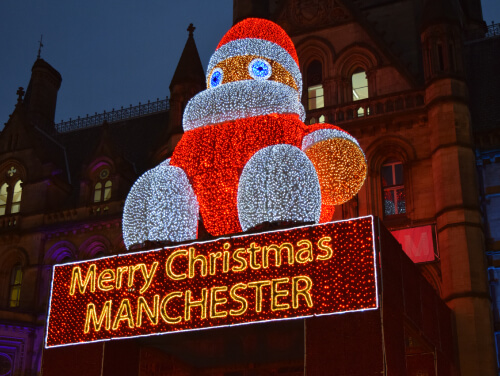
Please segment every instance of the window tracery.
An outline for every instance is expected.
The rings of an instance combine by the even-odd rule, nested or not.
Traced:
[[[22,283],[23,275],[22,266],[19,262],[12,268],[11,273],[9,293],[9,307],[14,308],[19,306],[20,302],[21,287]]]
[[[384,217],[406,213],[406,198],[404,182],[404,172],[403,165],[399,160],[393,159],[389,159],[381,166],[381,179],[383,199]]]
[[[308,66],[306,73],[307,75],[306,79],[308,96],[308,109],[311,110],[322,108],[324,107],[324,93],[322,73],[322,63],[318,60],[313,60]]]
[[[112,195],[112,188],[113,184],[110,178],[110,167],[107,165],[102,165],[94,171],[93,176],[94,186],[92,199],[93,203],[100,203],[111,200]]]
[[[7,183],[3,183],[0,187],[0,216],[5,215],[6,213],[7,207],[8,189],[8,185]]]
[[[357,101],[369,98],[368,81],[365,69],[357,68],[354,72],[351,77],[352,89],[353,101]]]
[[[21,210],[21,203],[23,187],[23,180],[25,177],[25,172],[21,165],[12,161],[3,164],[0,168],[0,216],[19,213]]]

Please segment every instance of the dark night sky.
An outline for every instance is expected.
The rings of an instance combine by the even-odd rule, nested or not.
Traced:
[[[56,122],[124,106],[135,105],[167,96],[169,84],[188,35],[186,29],[191,22],[196,28],[194,35],[204,68],[220,39],[232,24],[232,0],[176,0],[88,0],[79,2],[64,0],[0,0],[0,130],[14,108],[16,101],[16,91],[19,86],[26,88],[29,80],[31,67],[36,58],[40,34],[43,34],[43,47],[41,56],[62,74],[63,80],[59,93],[56,114]],[[489,25],[492,20],[500,23],[500,0],[483,0],[483,17]]]

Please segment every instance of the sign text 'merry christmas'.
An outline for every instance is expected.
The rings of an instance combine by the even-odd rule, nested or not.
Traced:
[[[81,263],[55,266],[46,347],[116,338],[129,337],[281,319],[377,308],[372,216],[352,220],[252,235],[219,239],[213,241],[105,258]]]

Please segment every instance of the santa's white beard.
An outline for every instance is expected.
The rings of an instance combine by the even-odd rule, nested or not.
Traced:
[[[217,124],[222,122],[275,113],[280,114],[297,114],[303,122],[305,118],[305,111],[298,94],[292,87],[275,81],[263,80],[246,80],[232,82],[202,91],[190,100],[185,109],[183,117],[183,129],[186,131],[211,124]]]

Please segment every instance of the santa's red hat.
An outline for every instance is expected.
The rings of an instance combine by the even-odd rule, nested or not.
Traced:
[[[215,52],[211,57],[207,71],[207,80],[210,75],[217,64],[229,58],[244,55],[253,55],[268,59],[277,62],[285,68],[292,76],[296,84],[299,95],[302,93],[302,80],[296,50],[290,38],[280,26],[268,20],[255,18],[248,18],[234,25],[224,36],[218,45]]]

